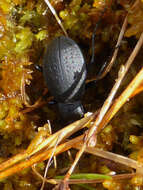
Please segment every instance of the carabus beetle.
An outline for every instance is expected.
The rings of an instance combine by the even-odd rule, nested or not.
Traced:
[[[48,44],[44,57],[43,62],[43,68],[42,68],[45,81],[47,85],[49,90],[54,97],[55,100],[58,104],[59,111],[62,117],[66,120],[73,120],[81,118],[84,114],[84,110],[80,100],[84,93],[85,87],[85,82],[87,71],[84,57],[80,48],[75,41],[68,37],[64,36],[61,36],[56,38]],[[102,16],[106,10],[106,7],[101,13],[101,17],[97,23],[92,35],[92,57],[89,66],[94,63],[94,59],[95,47],[94,48],[95,40],[95,33]],[[99,76],[103,69],[105,65],[104,64],[99,73]],[[35,65],[36,68],[41,70],[41,68],[37,65]],[[98,78],[102,79],[97,75],[97,79],[95,81],[99,80]]]
[[[43,72],[44,78],[49,90],[54,97],[54,98],[58,103],[58,105],[59,111],[62,117],[67,120],[72,119],[78,119],[84,116],[84,110],[80,100],[81,100],[81,98],[84,93],[85,85],[85,81],[87,72],[86,67],[85,60],[81,50],[75,41],[68,37],[62,36],[55,38],[52,42],[48,44],[44,58],[43,65]]]

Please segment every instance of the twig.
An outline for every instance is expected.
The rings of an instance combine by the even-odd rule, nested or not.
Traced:
[[[65,35],[68,36],[68,35],[62,23],[55,10],[49,1],[50,0],[44,0],[47,5],[52,13],[55,17],[58,23],[62,29]]]

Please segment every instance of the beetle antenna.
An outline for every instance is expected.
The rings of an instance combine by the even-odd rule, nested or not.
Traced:
[[[99,20],[98,23],[96,25],[92,35],[92,55],[90,63],[91,66],[94,62],[95,56],[95,37],[96,31],[99,25]]]
[[[94,29],[92,36],[92,55],[91,60],[89,64],[92,65],[94,63],[95,59],[95,38],[96,32],[100,22],[101,22],[102,17],[104,14],[107,8],[105,7],[103,11],[102,10],[101,15]]]
[[[68,36],[68,35],[62,23],[55,10],[49,1],[50,0],[44,0],[47,5],[52,13],[55,17],[58,23],[62,29],[65,35]]]

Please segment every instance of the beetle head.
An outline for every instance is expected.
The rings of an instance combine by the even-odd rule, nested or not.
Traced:
[[[65,102],[67,103],[58,103],[59,111],[61,115],[64,120],[69,120],[71,121],[82,118],[84,115],[84,109],[80,101],[74,101],[76,102],[69,103]]]

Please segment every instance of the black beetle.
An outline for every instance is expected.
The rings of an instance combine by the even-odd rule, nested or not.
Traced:
[[[77,119],[82,118],[84,114],[84,110],[80,100],[84,93],[85,87],[85,83],[87,72],[85,60],[81,50],[75,41],[68,37],[64,36],[61,36],[56,38],[48,44],[47,49],[44,56],[43,66],[42,70],[40,66],[36,65],[34,66],[39,70],[43,71],[44,78],[49,90],[54,97],[55,100],[58,104],[59,111],[62,117],[66,120],[73,120]],[[94,62],[94,54],[95,46],[94,48],[95,40],[95,35],[97,28],[102,16],[106,10],[106,7],[101,13],[101,17],[97,23],[92,35],[92,56],[91,61],[88,67],[88,71],[90,67]],[[96,81],[102,78],[100,76],[103,70],[107,63],[105,63],[99,72],[95,81]]]
[[[49,42],[47,49],[45,53],[43,64],[43,70],[44,78],[49,90],[54,97],[54,98],[58,103],[59,112],[64,119],[78,119],[84,116],[84,110],[80,100],[82,96],[84,93],[85,85],[85,81],[87,72],[86,67],[85,60],[81,50],[74,40],[68,37],[62,36],[55,38],[50,44]]]

